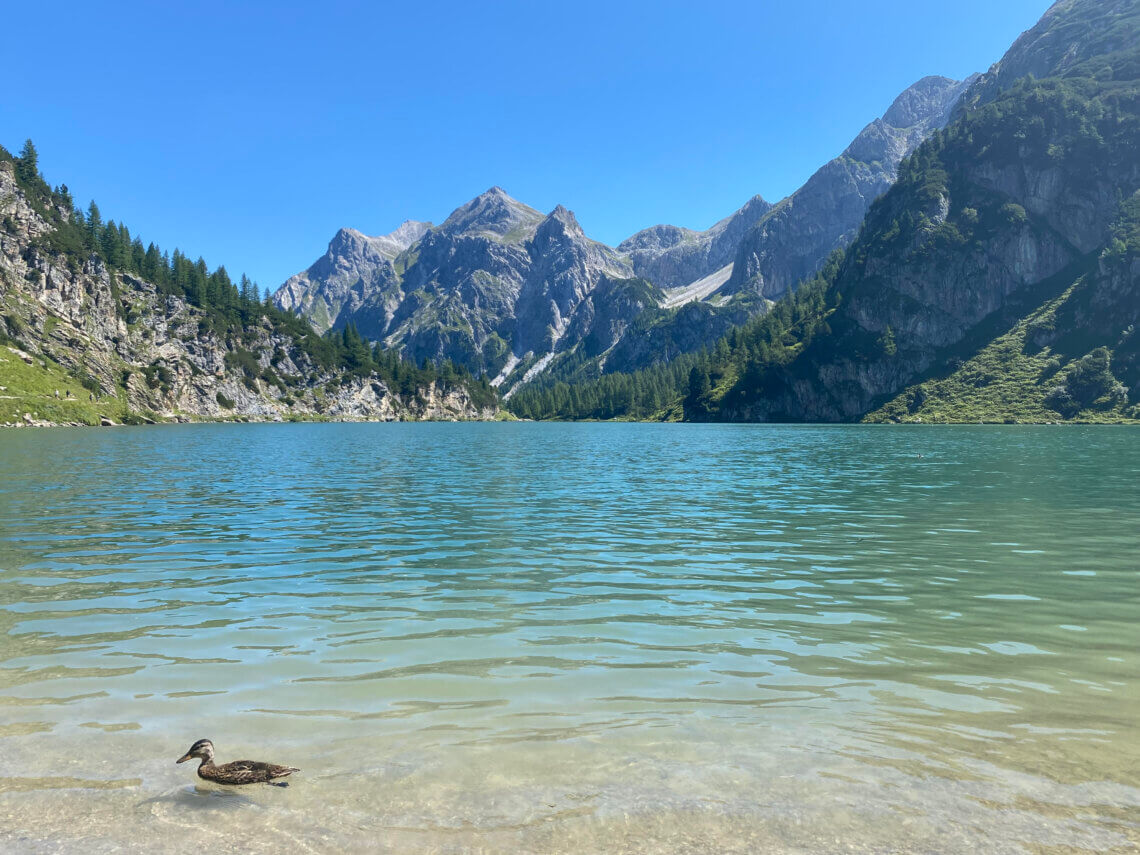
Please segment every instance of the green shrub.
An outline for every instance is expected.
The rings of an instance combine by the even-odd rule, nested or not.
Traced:
[[[147,381],[148,386],[152,389],[162,388],[165,391],[170,391],[174,377],[173,373],[167,366],[155,363],[142,369]]]
[[[257,358],[252,352],[242,349],[235,349],[227,353],[224,359],[226,366],[231,369],[240,369],[247,379],[256,378],[260,373],[260,368]]]
[[[1070,418],[1082,410],[1092,407],[1110,407],[1127,402],[1127,390],[1113,375],[1111,369],[1111,355],[1107,347],[1098,347],[1071,365],[1060,384],[1049,390],[1044,402],[1046,406]]]
[[[13,313],[9,313],[4,316],[5,323],[10,334],[15,337],[21,336],[25,331],[25,325],[18,315]]]

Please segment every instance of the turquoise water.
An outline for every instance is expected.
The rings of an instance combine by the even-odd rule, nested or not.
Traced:
[[[0,847],[7,851],[188,850],[630,852],[1131,851],[1140,841],[1140,434],[1130,428],[697,426],[693,425],[397,424],[391,425],[246,425],[0,432]],[[199,736],[214,740],[220,761],[246,757],[302,767],[289,788],[218,789],[173,762]]]

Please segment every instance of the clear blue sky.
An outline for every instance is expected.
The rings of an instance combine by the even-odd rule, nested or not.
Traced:
[[[94,197],[105,214],[169,250],[175,247],[273,287],[312,262],[342,224],[379,235],[408,218],[442,221],[453,208],[494,184],[545,213],[561,202],[574,211],[590,236],[613,244],[639,229],[662,221],[703,229],[759,192],[773,202],[791,192],[916,79],[934,73],[958,78],[985,69],[1049,7],[1049,0],[859,0],[744,0],[740,2],[345,2],[18,3],[4,10],[4,89],[0,99],[0,143],[15,153],[29,135],[36,142],[48,181],[68,184],[83,206]]]

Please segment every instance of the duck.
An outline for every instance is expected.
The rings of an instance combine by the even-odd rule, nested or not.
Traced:
[[[256,761],[239,760],[221,765],[214,764],[214,745],[210,739],[199,739],[192,744],[190,748],[176,763],[180,764],[193,758],[202,760],[196,772],[201,779],[227,785],[242,785],[258,783],[269,783],[275,786],[288,786],[287,782],[279,782],[275,779],[286,777],[301,769],[292,767]]]

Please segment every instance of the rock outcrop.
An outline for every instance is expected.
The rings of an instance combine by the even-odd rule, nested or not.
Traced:
[[[381,315],[390,308],[385,298],[398,291],[398,278],[393,263],[399,254],[421,238],[432,224],[408,220],[388,236],[369,237],[354,229],[342,228],[330,242],[326,253],[305,271],[290,278],[276,293],[275,302],[283,309],[303,314],[310,319],[316,329],[322,333],[333,327],[343,327],[348,319],[358,314],[366,299],[381,307]]]

